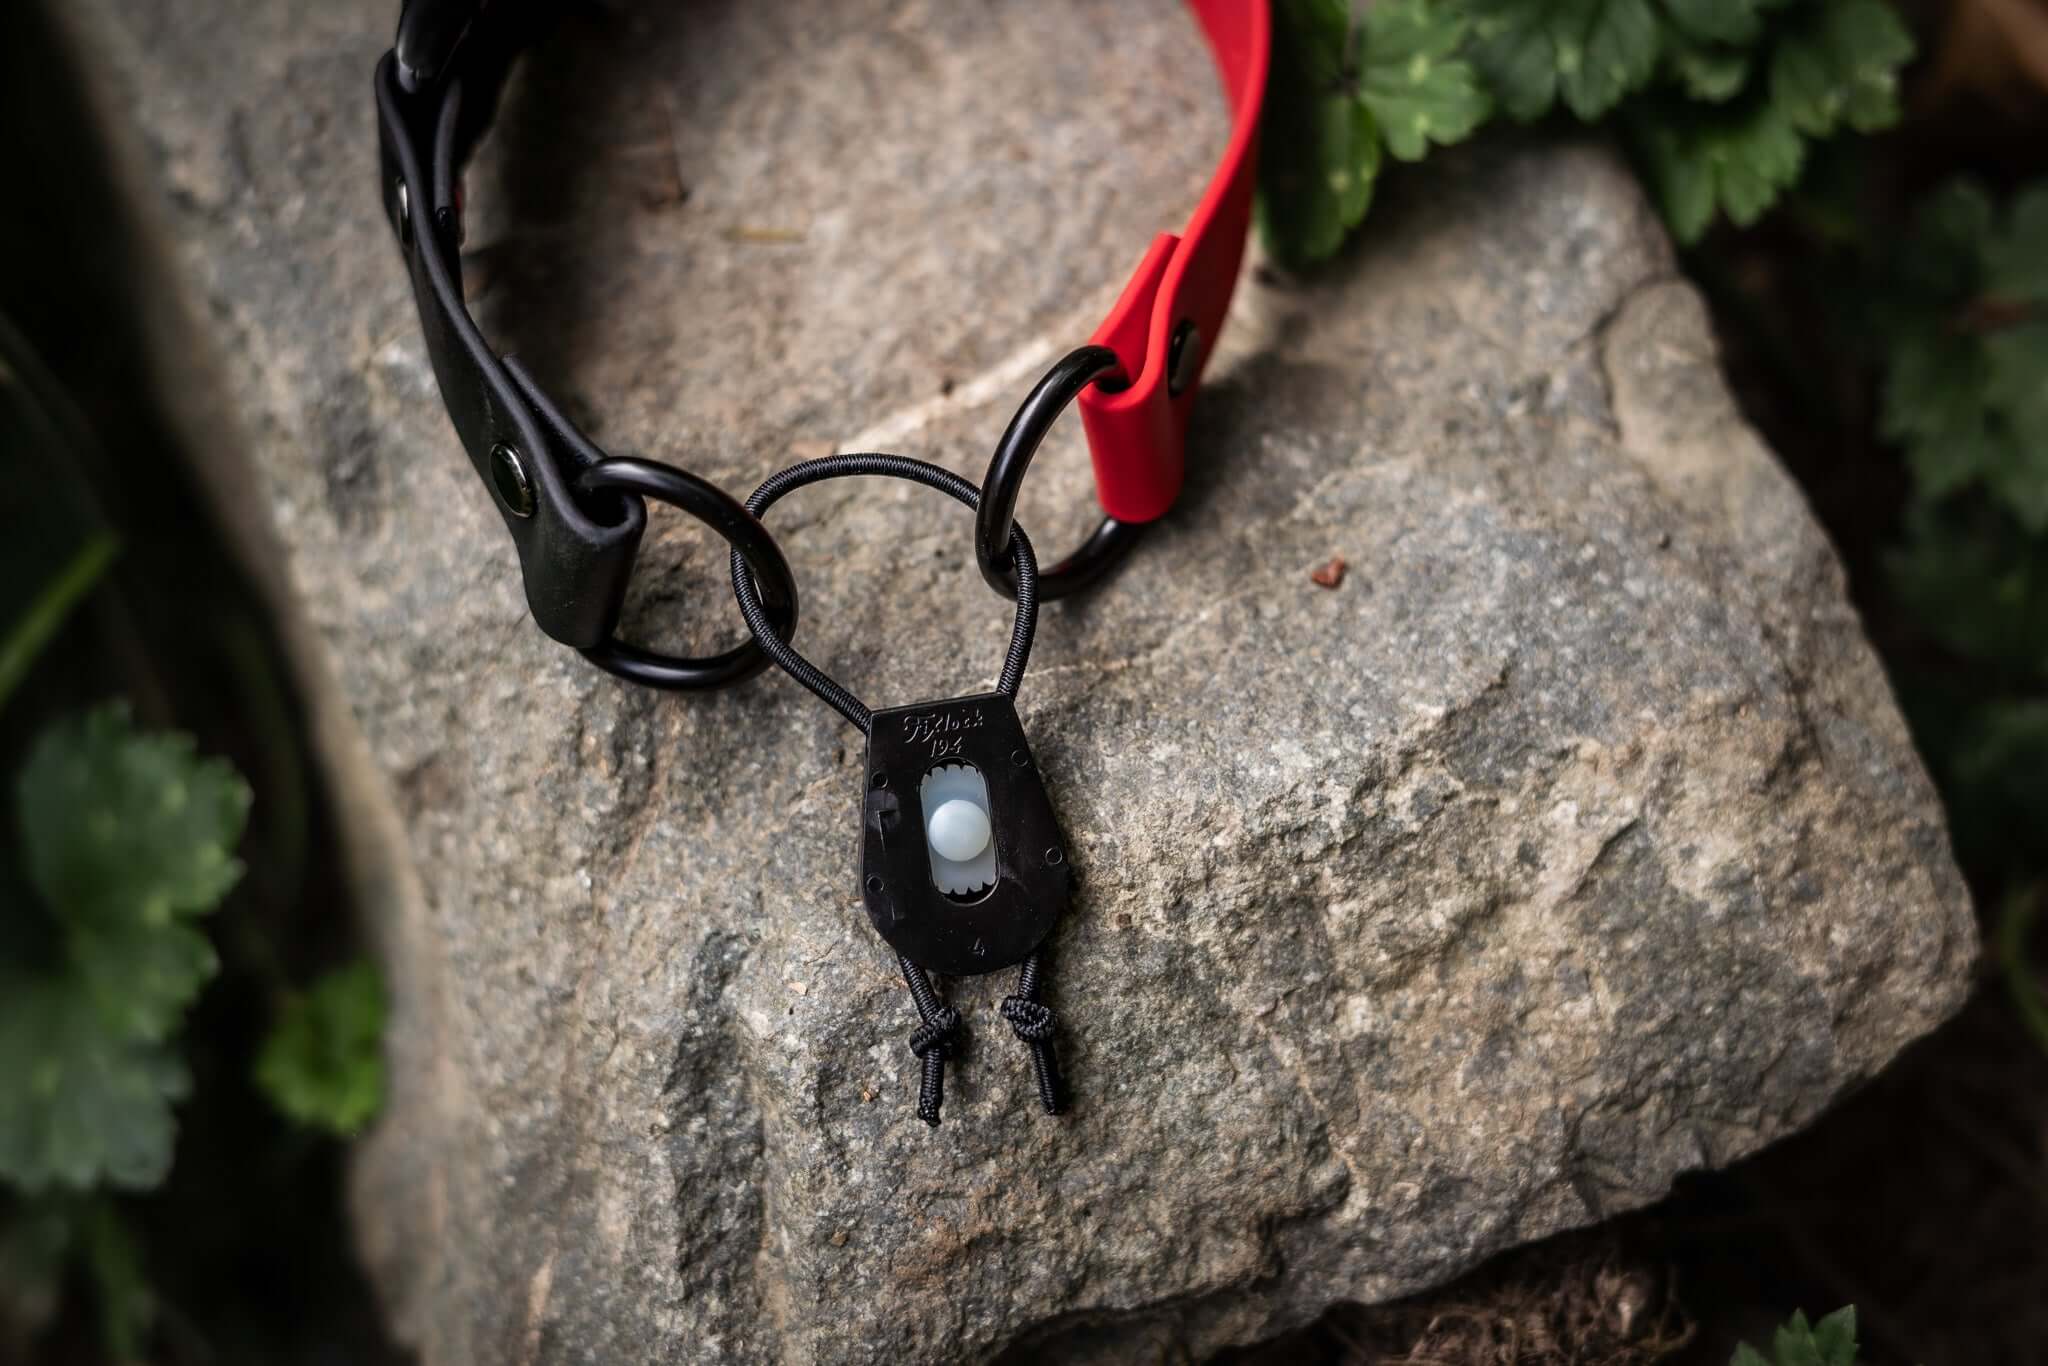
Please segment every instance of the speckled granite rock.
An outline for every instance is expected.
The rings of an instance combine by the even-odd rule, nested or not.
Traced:
[[[84,0],[71,13],[192,293],[314,639],[317,693],[346,699],[383,781],[347,794],[365,820],[402,818],[408,857],[375,915],[396,989],[394,1098],[356,1173],[360,1236],[398,1326],[434,1362],[1129,1360],[1172,1343],[1198,1353],[1284,1329],[1340,1298],[1378,1300],[1443,1280],[1497,1249],[1655,1199],[1683,1169],[1727,1162],[1801,1125],[1958,1004],[1975,941],[1939,812],[1820,531],[1724,393],[1703,313],[1626,174],[1597,147],[1499,144],[1439,161],[1376,210],[1370,242],[1312,287],[1250,280],[1199,421],[1184,504],[1110,588],[1047,612],[1022,706],[1085,879],[1053,973],[1077,1107],[1058,1122],[1036,1114],[991,981],[955,985],[975,1038],[936,1133],[914,1120],[909,1007],[852,885],[860,749],[839,720],[779,676],[718,697],[679,701],[621,688],[529,627],[512,555],[442,416],[374,189],[369,77],[391,5]],[[616,450],[685,462],[739,489],[797,454],[880,445],[977,471],[1008,410],[1050,358],[1085,335],[1153,230],[1184,217],[1223,129],[1197,36],[1169,3],[648,6],[578,18],[529,65],[469,186],[484,319]],[[806,590],[805,646],[877,704],[968,690],[992,675],[1008,619],[970,570],[966,518],[923,490],[839,485],[798,494],[774,515]],[[717,546],[660,515],[630,625],[638,637],[705,644],[736,629]],[[1044,547],[1081,530],[1087,483],[1075,432],[1061,429],[1023,508]],[[1339,554],[1350,573],[1332,590],[1308,574]]]

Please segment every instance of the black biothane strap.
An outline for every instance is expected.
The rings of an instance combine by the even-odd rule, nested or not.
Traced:
[[[570,488],[580,472],[605,455],[569,422],[515,362],[495,355],[466,309],[461,276],[461,172],[469,153],[494,114],[497,96],[511,61],[542,25],[548,6],[514,0],[411,0],[401,18],[398,46],[379,63],[375,78],[385,208],[409,268],[427,348],[449,415],[474,467],[493,495],[517,549],[528,603],[535,622],[549,637],[581,649],[606,642],[617,620],[647,518],[643,502],[626,496],[579,503]]]

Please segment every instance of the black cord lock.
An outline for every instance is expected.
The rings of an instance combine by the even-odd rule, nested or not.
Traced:
[[[1058,826],[1011,699],[995,692],[877,711],[869,733],[861,867],[866,908],[874,927],[894,950],[931,971],[953,976],[984,974],[1025,961],[1049,935],[1068,903],[1070,874]]]
[[[762,596],[759,567],[736,545],[731,561],[734,591],[744,618],[766,656],[868,737],[861,870],[867,913],[896,956],[920,1020],[909,1041],[921,1068],[917,1113],[930,1126],[940,1122],[946,1060],[958,1045],[962,1021],[930,976],[980,975],[1021,963],[1016,989],[1002,1004],[1002,1016],[1028,1050],[1041,1107],[1055,1115],[1062,1105],[1053,1010],[1040,999],[1044,975],[1041,947],[1069,902],[1069,871],[1059,830],[1015,709],[1035,630],[1038,599],[1038,561],[1022,527],[1006,528],[1016,585],[1016,608],[1009,645],[993,692],[875,711],[796,650]],[[748,499],[744,510],[756,518],[798,486],[847,477],[885,477],[921,483],[975,510],[983,495],[960,475],[918,460],[888,454],[847,454],[806,461],[771,476]]]

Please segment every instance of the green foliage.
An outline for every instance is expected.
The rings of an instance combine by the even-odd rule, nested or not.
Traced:
[[[98,1010],[89,992],[77,980],[8,981],[0,1008],[0,1084],[6,1088],[4,1107],[0,1107],[0,1175],[31,1194],[50,1188],[86,1189],[101,1184],[139,1190],[159,1184],[169,1167],[175,1128],[169,1105],[187,1094],[190,1078],[174,1051],[126,1035]]]
[[[1263,141],[1259,218],[1263,235],[1278,257],[1298,265],[1332,255],[1368,210],[1385,153],[1409,162],[1422,158],[1431,145],[1461,141],[1486,119],[1491,106],[1472,65],[1460,56],[1467,27],[1459,13],[1436,0],[1380,0],[1354,25],[1347,0],[1278,0],[1268,120]]]
[[[373,964],[363,960],[330,973],[288,1003],[256,1061],[256,1081],[281,1112],[298,1123],[345,1137],[358,1133],[381,1108],[386,1080],[381,1045],[386,1009],[384,986]]]
[[[1767,1357],[1745,1343],[1737,1347],[1729,1366],[1856,1366],[1857,1346],[1854,1306],[1848,1306],[1824,1317],[1818,1324],[1809,1324],[1804,1312],[1796,1311],[1788,1323],[1778,1329],[1774,1337],[1771,1356]]]
[[[1375,0],[1355,26],[1346,0],[1283,0],[1276,8],[1275,69],[1264,148],[1260,218],[1269,246],[1280,259],[1300,264],[1330,256],[1368,209],[1383,150],[1409,162],[1470,135],[1495,108],[1522,122],[1563,109],[1583,121],[1618,120],[1676,237],[1695,242],[1721,214],[1739,225],[1754,223],[1799,178],[1811,140],[1889,127],[1899,116],[1897,77],[1914,44],[1889,0]]]
[[[1545,115],[1560,101],[1582,120],[1595,120],[1611,112],[1624,96],[1644,88],[1658,67],[1664,20],[1653,0],[1465,0],[1474,20],[1473,58],[1506,113],[1521,122]],[[1689,5],[1684,8],[1718,9],[1726,6]]]
[[[1981,488],[2030,534],[2048,532],[2048,339],[2048,184],[2022,192],[2002,215],[1982,188],[1959,182],[1936,193],[1920,215],[1894,269],[1882,421],[1883,434],[1901,445],[1922,496],[1935,500],[1967,488]],[[1913,554],[1925,558],[1931,548],[1918,536]],[[1912,572],[1924,580],[1934,571],[1923,568]]]
[[[1899,117],[1897,72],[1914,54],[1914,42],[1896,13],[1882,0],[1831,0],[1798,8],[1773,51],[1769,73],[1769,96],[1772,107],[1801,133],[1817,138],[1830,136],[1841,127],[1869,133],[1894,125]]]
[[[1373,115],[1388,152],[1401,161],[1421,160],[1431,144],[1452,144],[1467,138],[1492,112],[1473,65],[1459,57],[1467,29],[1463,19],[1447,7],[1424,0],[1380,0],[1366,12],[1362,25],[1358,98]]]
[[[1882,370],[1880,429],[1902,452],[1913,481],[1900,541],[1885,558],[1890,586],[1900,605],[1930,641],[1946,650],[1955,677],[1901,680],[1909,716],[1943,787],[1959,852],[1976,866],[1996,868],[2024,883],[2040,876],[2039,832],[2048,822],[2048,184],[2023,189],[2002,206],[1979,186],[1958,181],[1928,195],[1904,241],[1872,258],[1864,291],[1874,301],[1864,322]]]
[[[1754,224],[1800,176],[1806,146],[1790,122],[1772,104],[1752,101],[1726,106],[1689,105],[1679,101],[1660,101],[1646,107],[1633,128],[1635,145],[1668,226],[1681,241],[1696,241],[1720,213],[1739,226]]]
[[[54,726],[39,739],[19,776],[14,797],[27,879],[41,905],[13,912],[37,917],[53,947],[43,963],[11,963],[0,987],[0,1176],[26,1192],[105,1185],[143,1189],[160,1181],[170,1162],[175,1126],[169,1105],[187,1092],[190,1078],[168,1039],[217,963],[210,945],[188,922],[214,909],[241,874],[233,853],[246,819],[249,791],[227,763],[198,757],[188,737],[138,732],[121,706],[110,706]]]

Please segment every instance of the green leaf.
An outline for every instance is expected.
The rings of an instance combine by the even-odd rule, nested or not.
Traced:
[[[1379,166],[1379,135],[1369,110],[1351,96],[1325,95],[1312,106],[1313,124],[1269,141],[1270,153],[1262,154],[1257,216],[1262,237],[1276,258],[1295,266],[1332,257],[1369,206]]]
[[[240,877],[241,866],[232,853],[242,834],[249,800],[248,788],[225,761],[198,758],[189,736],[137,732],[124,706],[102,708],[51,728],[39,739],[17,781],[17,801],[29,876],[52,910],[66,924],[100,926],[115,931],[170,925],[175,917],[210,912]]]
[[[27,875],[62,940],[62,961],[0,987],[0,1175],[24,1189],[155,1186],[169,1167],[175,1130],[171,1106],[189,1087],[183,1064],[163,1043],[217,963],[211,945],[185,921],[214,908],[241,871],[232,854],[246,819],[248,790],[225,762],[198,758],[188,737],[139,733],[117,705],[53,725],[37,740],[18,778],[16,797]]]
[[[1763,12],[1776,6],[1782,0],[1663,0],[1663,8],[1674,26],[1687,37],[1702,42],[1741,45],[1753,44],[1761,33]]]
[[[1349,59],[1349,46],[1353,27],[1350,0],[1274,0],[1274,58],[1277,63],[1282,57],[1281,47],[1292,70],[1319,92],[1333,89],[1343,80]]]
[[[1503,108],[1513,117],[1524,122],[1546,114],[1559,98],[1581,119],[1591,121],[1609,112],[1624,96],[1646,86],[1656,69],[1660,52],[1659,19],[1649,0],[1466,0],[1474,25],[1470,56]]]
[[[1831,0],[1808,8],[1774,48],[1770,71],[1771,101],[1797,130],[1815,137],[1829,136],[1841,126],[1869,133],[1898,122],[1898,70],[1915,54],[1913,41],[1901,18],[1885,0]]]
[[[1470,56],[1500,107],[1517,121],[1528,122],[1547,114],[1555,103],[1558,81],[1556,60],[1543,29],[1541,6],[1521,0],[1469,0],[1468,9],[1472,19]]]
[[[1456,56],[1467,32],[1464,20],[1438,0],[1380,0],[1365,13],[1358,95],[1376,120],[1389,152],[1404,162],[1422,159],[1431,143],[1445,145],[1466,139],[1488,116],[1491,106],[1472,65]]]
[[[1745,1343],[1739,1346],[1731,1359],[1731,1366],[1855,1366],[1856,1347],[1854,1308],[1848,1307],[1824,1318],[1818,1326],[1810,1325],[1803,1312],[1795,1312],[1787,1324],[1778,1329],[1774,1337],[1772,1355],[1768,1359]]]
[[[1741,48],[1681,41],[1673,44],[1668,53],[1668,59],[1673,75],[1689,97],[1702,102],[1717,103],[1731,99],[1741,91],[1748,78],[1751,61],[1749,52]]]
[[[1634,120],[1636,138],[1647,173],[1672,232],[1683,244],[1698,241],[1719,211],[1741,227],[1753,224],[1799,176],[1805,150],[1801,139],[1770,104],[1753,100],[1722,108],[1676,107],[1665,101],[1643,107]]]
[[[1262,237],[1276,258],[1294,266],[1331,257],[1368,209],[1380,163],[1379,130],[1369,110],[1353,95],[1345,71],[1350,15],[1343,0],[1284,0],[1275,11],[1272,87],[1279,94],[1268,103],[1263,135],[1257,215]]]
[[[82,976],[83,984],[113,1029],[123,1036],[149,1042],[160,1041],[176,1030],[186,1009],[218,969],[218,957],[205,936],[181,924],[110,930],[83,926],[72,931],[68,942],[71,958]]]
[[[1886,359],[1879,430],[1901,445],[1922,499],[1937,499],[1974,486],[1982,487],[2029,531],[2048,532],[2048,341],[2048,296],[2028,293],[2036,283],[2036,259],[2048,253],[2030,234],[2048,222],[2048,189],[2023,191],[2003,217],[1984,191],[1965,182],[1945,187],[1931,196],[1887,275],[1901,301],[1885,324],[1892,341]]]
[[[0,639],[0,707],[5,702],[76,607],[104,575],[118,553],[118,541],[110,534],[102,533],[89,538],[29,606],[27,612]]]
[[[1822,1366],[1854,1366],[1857,1349],[1855,1308],[1846,1306],[1823,1318],[1815,1327],[1812,1337]]]
[[[180,1059],[160,1045],[134,1039],[111,1026],[81,983],[59,978],[0,983],[0,1176],[30,1194],[54,1188],[83,1190],[102,1184],[143,1190],[160,1183],[171,1161],[175,1129],[170,1103],[186,1095],[190,1082]]]
[[[385,1074],[381,1048],[386,1008],[383,984],[373,964],[364,960],[326,975],[305,993],[290,1000],[262,1049],[256,1065],[256,1081],[281,1112],[298,1123],[342,1136],[354,1135],[376,1115],[383,1102]]]

